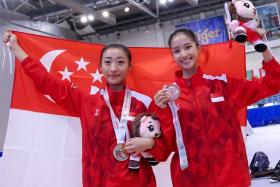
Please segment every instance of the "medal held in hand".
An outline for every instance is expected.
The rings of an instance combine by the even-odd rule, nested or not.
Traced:
[[[168,96],[168,101],[170,102],[174,101],[179,98],[180,94],[180,90],[178,86],[175,84],[171,84],[169,85],[168,85],[164,88],[167,90]]]
[[[113,152],[114,158],[119,161],[124,161],[128,158],[128,154],[127,153],[124,149],[124,144],[117,144],[114,149]]]

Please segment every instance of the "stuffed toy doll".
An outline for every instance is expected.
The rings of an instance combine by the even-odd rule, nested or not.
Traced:
[[[157,138],[161,135],[160,124],[159,118],[153,113],[149,113],[148,112],[144,113],[141,113],[135,117],[135,118],[132,123],[132,137],[138,137],[153,138]],[[140,167],[140,162],[141,156],[145,158],[148,162],[149,164],[153,166],[158,164],[158,162],[154,159],[152,155],[146,152],[142,152],[141,154],[132,154],[130,157],[128,168],[137,171]]]
[[[243,43],[247,41],[251,43],[254,47],[256,51],[260,52],[264,52],[267,48],[267,46],[262,37],[265,33],[264,29],[258,28],[259,22],[255,7],[250,0],[233,0],[232,1],[228,1],[228,3],[225,3],[225,9],[227,16],[227,24],[230,30],[233,34],[233,36],[234,40],[238,42]]]

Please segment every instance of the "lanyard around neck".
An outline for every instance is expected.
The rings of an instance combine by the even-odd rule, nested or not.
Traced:
[[[175,129],[176,137],[176,143],[177,145],[180,162],[180,167],[182,171],[188,167],[188,159],[184,143],[182,134],[181,127],[177,111],[178,111],[178,109],[174,101],[170,102],[168,102],[168,104],[171,110],[173,119],[173,124]]]
[[[125,139],[129,139],[130,137],[127,125],[127,122],[129,117],[129,113],[131,102],[131,93],[130,89],[126,88],[125,93],[122,109],[122,111],[120,120],[117,118],[110,103],[109,96],[107,89],[104,89],[102,94],[105,102],[108,107],[110,111],[111,118],[113,126],[117,141],[117,144],[120,144],[125,142]]]

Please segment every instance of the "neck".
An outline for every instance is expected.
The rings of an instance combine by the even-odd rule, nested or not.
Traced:
[[[110,84],[112,85],[108,85],[111,90],[114,91],[121,91],[124,87],[124,85],[122,84]]]
[[[183,69],[183,78],[188,79],[192,77],[196,72],[196,69],[198,68],[194,67],[190,69]]]

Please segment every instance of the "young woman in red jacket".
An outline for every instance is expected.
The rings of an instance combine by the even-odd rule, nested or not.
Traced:
[[[93,95],[82,93],[78,88],[73,86],[70,82],[61,80],[49,74],[42,64],[38,60],[31,57],[21,48],[17,41],[17,37],[9,31],[4,33],[3,38],[3,42],[9,42],[10,49],[20,62],[25,71],[33,80],[38,90],[45,94],[49,95],[59,104],[77,114],[81,118],[82,136],[82,159],[83,187],[121,187],[125,186],[144,187],[156,187],[155,178],[151,166],[142,159],[140,169],[136,172],[128,170],[128,162],[127,155],[123,150],[124,143],[129,137],[131,119],[141,112],[146,112],[152,100],[150,97],[129,89],[125,84],[126,77],[131,68],[131,54],[128,48],[119,44],[112,44],[104,47],[101,53],[100,68],[107,82],[106,86]],[[138,149],[144,150],[152,147],[154,142],[150,139],[142,138],[138,138]]]
[[[268,49],[262,53],[263,57],[263,68],[266,72],[263,78],[250,81],[230,78],[225,75],[215,76],[204,74],[200,68],[197,62],[199,55],[200,48],[195,35],[191,30],[184,29],[180,29],[171,34],[169,40],[169,44],[174,60],[181,69],[176,74],[175,82],[180,91],[180,97],[173,102],[169,102],[169,94],[168,89],[162,89],[156,94],[154,99],[157,105],[158,114],[161,119],[162,135],[162,141],[157,140],[154,148],[150,151],[157,161],[165,161],[171,152],[175,152],[171,164],[171,170],[172,182],[174,187],[250,187],[250,178],[246,153],[244,144],[237,115],[238,110],[268,96],[278,93],[280,90],[280,65],[274,58]],[[222,59],[222,54],[211,54],[214,55],[220,55]]]

